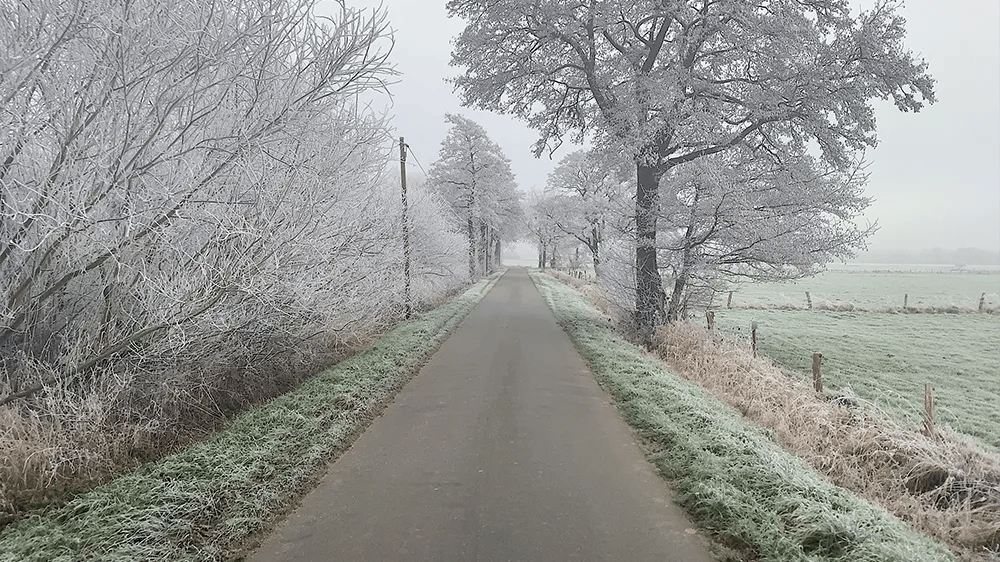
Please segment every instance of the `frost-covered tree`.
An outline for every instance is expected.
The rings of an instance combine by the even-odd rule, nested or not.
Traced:
[[[370,308],[372,289],[395,273],[371,258],[388,235],[379,216],[378,170],[384,166],[383,120],[356,111],[353,93],[384,86],[390,41],[384,12],[363,12],[343,6],[329,19],[313,17],[314,0],[170,0],[0,2],[0,211],[0,355],[16,395],[35,392],[54,378],[95,378],[97,368],[110,363],[155,376],[186,362],[211,363],[230,369],[265,360],[316,335],[349,330],[359,319],[387,317],[391,312]]]
[[[737,279],[772,280],[794,279],[814,274],[825,264],[836,259],[846,259],[864,248],[866,238],[876,230],[874,226],[861,227],[855,222],[872,201],[862,193],[867,179],[860,163],[842,172],[808,157],[788,158],[781,165],[733,150],[672,168],[663,180],[661,192],[663,227],[660,245],[673,285],[667,307],[668,321],[675,321],[683,316],[689,294],[699,289],[711,292],[713,284]]]
[[[623,183],[624,170],[619,160],[595,150],[585,151],[579,150],[566,155],[548,176],[546,189],[554,203],[544,207],[550,222],[560,230],[583,244],[591,253],[595,274],[600,275],[601,251],[609,227],[619,228],[624,196]]]
[[[876,143],[873,99],[891,100],[901,111],[915,111],[934,99],[932,78],[903,44],[905,30],[898,0],[878,0],[871,9],[854,16],[847,0],[798,1],[660,0],[631,1],[621,0],[513,0],[498,2],[449,0],[448,12],[468,22],[455,44],[451,63],[465,70],[454,82],[466,105],[518,115],[540,132],[536,153],[558,145],[568,133],[578,140],[591,133],[602,142],[622,148],[636,168],[635,215],[635,320],[648,343],[654,324],[664,318],[664,295],[657,261],[656,242],[660,178],[674,166],[738,147],[754,149],[760,154],[804,153],[811,144],[819,147],[826,163],[847,166],[857,152]]]
[[[499,248],[502,241],[516,238],[523,220],[520,194],[517,190],[509,161],[499,146],[488,135],[483,127],[469,118],[460,115],[446,114],[446,121],[452,124],[439,152],[439,157],[429,171],[429,182],[451,206],[460,224],[456,225],[468,237],[468,265],[470,278],[474,279],[499,265]]]
[[[414,280],[414,297],[417,301],[428,300],[457,285],[456,280],[465,280],[467,267],[466,261],[468,244],[465,237],[455,229],[455,215],[450,206],[436,190],[431,188],[422,176],[414,176],[408,182],[410,251],[412,275]],[[392,190],[394,194],[398,186],[394,185]]]
[[[556,267],[559,249],[566,246],[568,235],[554,222],[553,217],[559,215],[559,202],[553,193],[534,193],[530,194],[526,211],[526,228],[537,247],[538,253],[538,267],[543,269],[547,267]]]

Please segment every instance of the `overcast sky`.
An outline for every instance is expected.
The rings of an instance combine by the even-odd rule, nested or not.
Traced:
[[[908,0],[902,12],[907,20],[909,48],[927,60],[936,82],[937,103],[916,114],[901,114],[890,104],[877,104],[879,147],[869,152],[871,179],[867,192],[877,200],[866,216],[882,226],[870,243],[870,250],[975,247],[1000,250],[1000,3],[996,0],[969,0],[955,5],[934,0]],[[402,75],[392,89],[391,112],[398,136],[403,135],[424,169],[434,161],[447,130],[444,113],[464,113],[481,124],[508,155],[521,189],[542,188],[548,173],[571,146],[550,158],[534,159],[529,148],[538,135],[513,118],[461,108],[458,99],[444,79],[458,74],[449,64],[451,39],[462,30],[462,21],[447,18],[443,0],[346,0],[349,6],[387,8],[396,43],[392,58]]]

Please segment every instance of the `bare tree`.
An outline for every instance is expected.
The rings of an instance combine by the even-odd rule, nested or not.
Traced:
[[[438,159],[429,170],[429,181],[452,207],[468,240],[468,265],[470,278],[474,279],[499,265],[497,250],[501,241],[509,236],[516,237],[519,222],[524,220],[520,205],[521,195],[516,189],[509,161],[500,148],[479,124],[463,116],[448,114],[445,118],[452,126],[442,144]]]
[[[468,22],[454,48],[452,64],[466,69],[454,82],[466,105],[519,115],[540,132],[536,153],[559,145],[567,134],[580,141],[590,132],[601,142],[618,147],[634,162],[636,173],[635,210],[635,320],[648,344],[654,325],[666,317],[656,249],[660,178],[675,166],[734,148],[747,147],[761,153],[805,152],[811,142],[819,146],[827,163],[848,166],[856,152],[876,143],[872,99],[891,99],[902,111],[915,111],[934,99],[932,78],[903,44],[905,31],[897,0],[881,1],[855,18],[846,0],[741,2],[707,0],[668,2],[628,2],[623,0],[506,2],[448,1],[449,13]]]
[[[538,268],[557,267],[557,257],[559,248],[563,248],[568,237],[564,230],[559,227],[553,217],[560,215],[559,203],[553,193],[535,193],[529,198],[526,216],[526,228],[532,238],[536,243],[538,251]]]
[[[862,194],[867,178],[860,163],[843,172],[805,157],[780,163],[730,151],[673,168],[663,181],[662,192],[664,225],[660,248],[674,285],[667,306],[668,321],[682,318],[692,289],[707,289],[710,297],[712,286],[739,278],[772,281],[799,278],[817,273],[827,263],[836,259],[846,259],[865,247],[865,240],[875,231],[875,226],[861,227],[855,222],[872,200]]]
[[[162,1],[111,2],[43,0],[0,5],[0,17],[14,32],[0,35],[7,56],[0,63],[0,162],[0,325],[0,347],[7,356],[47,362],[54,377],[82,376],[115,357],[152,357],[157,352],[200,354],[189,345],[237,341],[256,346],[249,356],[266,354],[268,328],[295,340],[317,330],[317,313],[343,297],[342,287],[368,283],[378,275],[361,275],[347,265],[377,251],[384,233],[376,220],[358,220],[371,203],[354,182],[384,163],[382,120],[356,115],[353,93],[382,86],[392,72],[386,61],[390,44],[384,12],[367,14],[344,7],[329,21],[312,17],[313,0]],[[15,387],[15,396],[39,390],[42,384]]]
[[[620,160],[592,149],[591,151],[576,151],[565,156],[548,176],[546,189],[554,200],[553,204],[544,207],[552,224],[584,245],[591,254],[595,275],[600,276],[601,262],[601,250],[608,228],[622,229],[620,224],[625,196],[624,186],[625,170]]]

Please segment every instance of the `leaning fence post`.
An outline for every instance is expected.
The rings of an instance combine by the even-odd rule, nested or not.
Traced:
[[[715,323],[715,312],[710,310],[706,312],[707,325],[709,332],[714,331]]]
[[[979,312],[983,312],[985,307],[985,298],[986,292],[982,293],[981,297],[979,301],[978,310]]]
[[[807,305],[810,310],[814,307],[813,306],[810,293],[809,291],[806,291]]]
[[[936,439],[936,433],[934,427],[934,400],[933,396],[932,385],[928,383],[929,384],[925,384],[925,398],[924,402],[925,408],[924,429],[927,436],[932,439]]]
[[[733,291],[729,291],[728,295],[727,304],[727,308],[730,309],[732,308]]]
[[[822,363],[822,353],[818,352],[814,352],[813,356],[812,367],[814,388],[817,393],[822,393],[823,388],[821,367]]]
[[[751,344],[753,356],[757,358],[757,331],[758,323],[754,320],[751,325]]]

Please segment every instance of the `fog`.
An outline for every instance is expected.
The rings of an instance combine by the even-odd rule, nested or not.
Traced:
[[[934,0],[909,0],[902,12],[907,20],[907,47],[927,60],[935,80],[938,102],[917,114],[902,114],[889,103],[876,104],[880,145],[868,153],[871,177],[867,192],[877,200],[864,217],[882,227],[868,244],[872,251],[975,247],[1000,252],[1000,4],[994,0],[971,0],[963,4],[961,10],[947,9]],[[461,112],[481,123],[509,157],[522,190],[540,189],[559,158],[576,147],[563,147],[551,157],[534,158],[530,149],[538,135],[515,118],[464,109],[444,78],[457,75],[457,70],[448,66],[452,38],[461,31],[463,22],[446,18],[445,1],[382,0],[348,0],[353,6],[387,7],[396,42],[393,58],[401,75],[391,89],[392,97],[372,100],[377,105],[387,105],[399,135],[405,136],[420,164],[426,168],[434,159],[447,130],[445,112]]]

